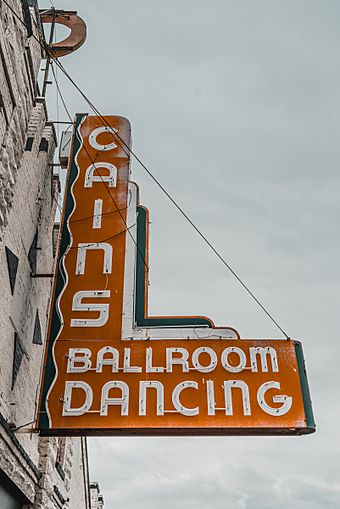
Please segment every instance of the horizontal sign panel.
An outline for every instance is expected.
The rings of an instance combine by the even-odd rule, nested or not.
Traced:
[[[59,377],[49,397],[49,418],[54,432],[72,433],[77,429],[92,433],[125,434],[178,434],[281,433],[294,434],[311,432],[313,425],[309,422],[300,377],[303,373],[303,362],[300,343],[292,341],[266,340],[163,341],[144,341],[112,343],[104,340],[84,342],[77,340],[63,341],[58,345]]]
[[[149,265],[148,260],[148,209],[139,205],[138,187],[129,180],[129,158],[130,128],[127,120],[120,117],[99,118],[78,115],[73,137],[60,246],[48,334],[38,422],[41,435],[115,435],[300,434],[309,433],[315,430],[301,345],[293,340],[242,340],[233,326],[216,327],[211,319],[204,316],[148,316]]]

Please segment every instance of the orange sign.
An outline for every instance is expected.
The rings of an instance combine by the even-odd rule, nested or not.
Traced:
[[[148,316],[148,210],[139,205],[138,187],[129,180],[130,123],[122,117],[105,117],[105,123],[97,117],[77,115],[62,226],[62,234],[49,327],[38,422],[38,427],[42,435],[105,434],[109,435],[146,434],[299,434],[312,432],[315,428],[300,342],[290,340],[241,340],[237,331],[231,327],[216,327],[210,318],[199,316]]]

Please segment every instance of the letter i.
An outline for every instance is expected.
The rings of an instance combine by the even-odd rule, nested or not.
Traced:
[[[102,206],[103,200],[99,199],[96,199],[94,205],[93,224],[93,229],[99,229],[101,228],[102,218]]]

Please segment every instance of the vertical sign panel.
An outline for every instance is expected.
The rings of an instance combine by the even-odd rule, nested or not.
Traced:
[[[119,340],[121,335],[124,277],[126,224],[129,169],[129,154],[127,148],[130,143],[130,123],[122,117],[106,117],[104,126],[102,120],[96,117],[77,115],[73,141],[62,226],[62,236],[50,319],[43,398],[40,419],[40,426],[50,424],[57,409],[53,403],[55,394],[60,401],[59,391],[64,392],[63,381],[58,376],[62,363],[68,355],[68,341],[71,339],[85,344],[103,337]]]

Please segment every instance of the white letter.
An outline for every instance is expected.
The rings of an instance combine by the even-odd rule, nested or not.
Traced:
[[[99,229],[101,228],[102,218],[102,206],[103,200],[101,199],[96,199],[94,205],[93,221],[93,225],[92,228],[95,229]]]
[[[121,415],[128,415],[129,397],[129,386],[125,382],[121,381],[112,381],[105,384],[102,389],[102,395],[100,415],[108,416],[108,405],[116,405],[121,406]],[[108,398],[109,391],[114,388],[120,389],[122,392],[122,396],[118,398]]]
[[[281,395],[273,396],[272,400],[275,403],[282,403],[282,406],[278,408],[271,407],[266,403],[265,398],[265,393],[269,390],[274,388],[276,389],[280,389],[280,382],[270,381],[262,384],[258,390],[257,397],[258,404],[259,404],[263,411],[270,415],[275,416],[280,416],[286,414],[291,409],[292,403],[292,397],[285,395]]]
[[[83,303],[81,299],[90,297],[105,298],[110,297],[110,291],[102,290],[104,291],[94,291],[80,291],[75,294],[73,298],[72,311],[96,311],[100,313],[98,318],[94,319],[71,319],[71,327],[100,327],[104,325],[107,321],[109,317],[109,304],[95,303]]]
[[[274,348],[270,347],[263,348],[261,347],[250,347],[250,357],[252,369],[252,372],[258,372],[257,361],[257,354],[261,355],[260,356],[262,372],[268,372],[267,355],[270,355],[272,368],[272,372],[279,372],[276,351]]]
[[[65,384],[65,390],[63,402],[63,409],[62,416],[78,416],[82,415],[87,412],[90,408],[92,404],[93,400],[93,393],[90,385],[85,382],[79,381],[67,381]],[[85,402],[79,407],[75,408],[71,408],[71,404],[72,394],[73,389],[81,389],[85,394]]]
[[[108,182],[110,187],[116,187],[117,183],[117,168],[113,164],[105,162],[98,162],[90,165],[87,169],[85,175],[85,179],[84,188],[92,188],[93,182],[102,182],[100,183]],[[97,172],[97,175],[94,175],[94,173],[98,168],[103,168],[109,171],[109,175],[102,175]]]
[[[208,373],[214,370],[217,364],[217,356],[214,350],[210,348],[206,347],[200,347],[193,352],[192,357],[192,361],[195,368],[199,371],[204,373]],[[207,353],[210,357],[210,364],[207,366],[202,366],[199,362],[199,357],[201,353]]]
[[[172,400],[173,404],[177,411],[183,415],[188,416],[195,416],[199,414],[199,407],[194,407],[196,408],[191,409],[184,407],[180,401],[180,395],[183,390],[187,388],[191,388],[198,389],[198,383],[194,381],[186,381],[178,384],[174,389],[172,395]]]
[[[138,366],[131,366],[130,363],[131,362],[130,357],[130,348],[125,348],[124,351],[124,372],[129,373],[137,373],[142,372],[142,368]]]
[[[215,415],[215,402],[214,385],[214,381],[212,380],[207,380],[207,395],[208,411],[208,415]]]
[[[240,348],[236,347],[228,347],[222,352],[221,357],[221,361],[223,366],[227,371],[235,373],[241,372],[245,367],[246,365],[246,358],[245,354]],[[228,359],[229,354],[233,352],[237,354],[238,355],[240,360],[238,365],[236,366],[229,364]]]
[[[119,358],[119,354],[118,350],[110,346],[108,346],[101,348],[98,352],[97,359],[96,372],[103,372],[103,366],[106,365],[111,365],[112,367],[112,372],[118,372]],[[110,357],[103,357],[107,354],[110,354]]]
[[[102,242],[103,243],[96,243],[92,244],[86,243],[79,243],[78,245],[76,267],[76,274],[80,275],[85,273],[85,266],[87,250],[98,250],[100,249],[104,251],[104,262],[103,273],[108,274],[112,272],[112,247],[110,244]]]
[[[91,350],[87,348],[70,348],[67,356],[68,360],[67,367],[67,373],[83,373],[88,371],[91,367],[91,363],[90,359],[91,355]],[[79,363],[83,364],[80,366],[76,366],[74,365]]]
[[[244,381],[238,380],[230,380],[224,381],[225,401],[226,408],[224,413],[227,415],[233,415],[232,395],[231,390],[233,388],[240,388],[242,392],[243,410],[243,415],[251,415],[250,402],[248,385]]]
[[[151,388],[156,389],[157,393],[157,415],[164,415],[164,388],[162,383],[158,381],[140,381],[139,396],[139,416],[146,416],[146,389]]]
[[[164,368],[162,367],[153,367],[152,364],[152,347],[148,347],[146,350],[146,372],[149,373],[153,373],[164,372]]]
[[[116,133],[119,131],[118,130],[112,127],[108,126],[104,126],[96,128],[91,132],[91,133],[89,137],[89,142],[92,147],[98,150],[102,151],[106,151],[111,150],[117,148],[117,146],[113,141],[111,144],[105,145],[100,144],[97,140],[97,138],[102,132]]]
[[[181,348],[166,348],[166,367],[167,365],[166,371],[169,372],[173,372],[172,366],[175,364],[178,364],[183,366],[183,372],[189,372],[188,353],[187,349]],[[180,353],[182,357],[177,357],[173,358],[173,353]]]

